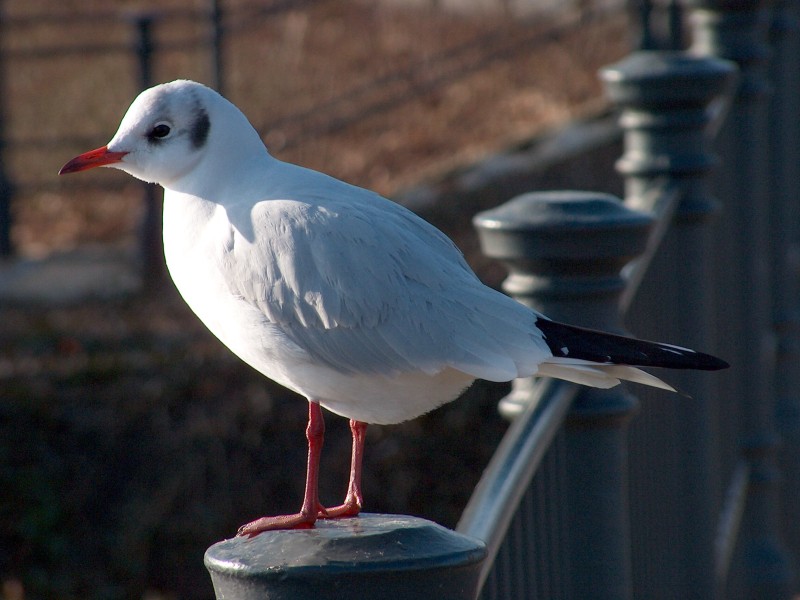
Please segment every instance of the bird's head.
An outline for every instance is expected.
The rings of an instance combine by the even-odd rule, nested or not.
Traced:
[[[258,135],[241,112],[216,92],[201,84],[186,80],[178,80],[145,90],[133,102],[122,120],[116,133],[107,145],[77,156],[64,165],[59,173],[63,174],[81,171],[101,166],[107,166],[120,169],[139,179],[168,187],[192,175],[203,160],[216,153],[215,161],[221,166],[253,151],[266,151]]]

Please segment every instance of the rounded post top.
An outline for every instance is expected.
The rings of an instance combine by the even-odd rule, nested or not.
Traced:
[[[207,550],[204,562],[211,574],[218,597],[246,600],[253,598],[313,598],[317,599],[351,597],[365,598],[390,597],[396,600],[403,598],[432,597],[454,599],[474,598],[480,566],[487,552],[483,543],[421,518],[398,515],[363,514],[354,518],[319,520],[312,529],[268,531],[251,538],[237,537],[216,543]]]
[[[702,105],[725,91],[734,81],[738,70],[736,64],[730,61],[716,58],[695,56],[685,52],[675,51],[639,51],[614,64],[605,67],[600,70],[600,76],[611,99],[620,105],[650,105],[691,104]]]
[[[594,263],[598,260],[626,261],[643,249],[654,220],[651,215],[629,209],[615,196],[602,193],[579,191],[551,191],[529,193],[517,197],[494,209],[479,213],[473,220],[479,232],[484,253],[491,257],[505,260],[524,259],[545,259],[572,260]]]
[[[494,229],[535,231],[543,229],[584,228],[594,228],[643,222],[647,217],[626,209],[614,195],[597,192],[577,191],[545,191],[524,194],[516,197],[496,208],[479,213],[475,218],[475,224],[482,229]]]

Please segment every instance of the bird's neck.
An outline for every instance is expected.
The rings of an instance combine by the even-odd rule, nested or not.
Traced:
[[[254,201],[258,198],[249,198],[258,188],[263,176],[276,161],[263,147],[261,151],[248,153],[245,157],[224,155],[218,156],[211,154],[207,156],[187,175],[175,181],[163,184],[165,189],[182,194],[208,199],[224,204],[230,201],[240,202],[247,200]]]

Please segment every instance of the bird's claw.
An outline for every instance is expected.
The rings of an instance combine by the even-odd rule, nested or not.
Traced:
[[[269,517],[263,517],[241,526],[237,532],[237,536],[251,538],[265,531],[296,529],[308,529],[313,527],[318,516],[301,512],[291,515],[284,515]]]
[[[335,507],[327,508],[318,503],[316,514],[308,514],[302,511],[295,514],[261,518],[241,526],[237,532],[237,536],[251,538],[265,531],[295,529],[311,529],[317,519],[330,519],[352,517],[357,516],[361,509],[361,501],[346,499],[345,503]]]

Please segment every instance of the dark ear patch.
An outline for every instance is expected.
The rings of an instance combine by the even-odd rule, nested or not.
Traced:
[[[194,148],[198,149],[204,145],[207,139],[210,128],[210,120],[207,113],[204,108],[198,107],[195,121],[192,123],[190,131],[190,138]]]

